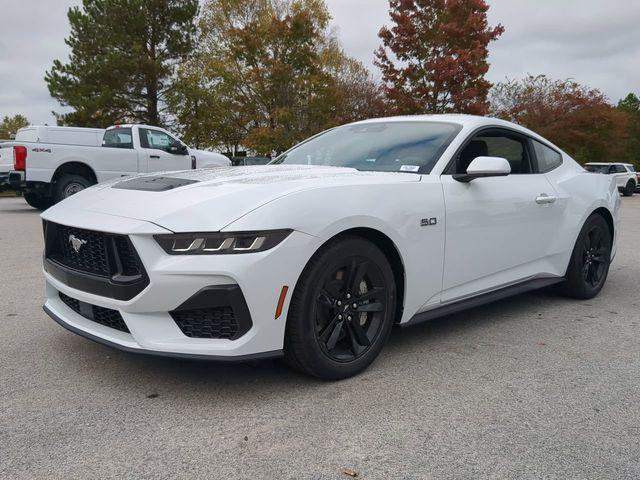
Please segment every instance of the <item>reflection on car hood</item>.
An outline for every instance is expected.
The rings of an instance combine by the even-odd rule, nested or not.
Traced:
[[[149,221],[173,231],[183,231],[192,230],[196,224],[199,229],[211,231],[219,230],[253,210],[280,197],[307,189],[335,188],[357,185],[415,182],[420,180],[420,175],[403,173],[363,172],[348,168],[286,165],[266,165],[268,166],[225,167],[175,172],[165,172],[118,179],[95,186],[71,197],[47,211],[48,217],[57,216],[67,208],[72,208]]]

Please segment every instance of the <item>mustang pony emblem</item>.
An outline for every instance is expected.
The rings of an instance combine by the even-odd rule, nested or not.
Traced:
[[[75,253],[80,253],[79,252],[83,245],[84,245],[88,242],[87,241],[76,237],[76,236],[72,234],[68,236],[68,240]]]

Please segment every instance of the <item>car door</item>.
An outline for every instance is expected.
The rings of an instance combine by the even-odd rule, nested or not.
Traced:
[[[135,174],[139,171],[140,153],[134,149],[133,132],[131,127],[124,127],[118,126],[106,130],[104,133],[100,150],[95,154],[91,151],[88,163],[93,167],[97,177],[98,182],[100,182],[127,175]],[[82,149],[88,153],[93,147]]]
[[[442,302],[447,302],[516,283],[546,271],[545,258],[549,253],[545,239],[554,235],[564,213],[558,204],[555,190],[544,174],[537,171],[533,146],[526,136],[508,129],[492,128],[476,132],[464,145],[441,177],[446,209],[446,245],[445,249]],[[476,179],[468,183],[461,183],[451,176],[455,173],[465,173],[469,163],[478,156],[492,156],[506,158],[511,166],[511,175]]]
[[[175,152],[170,151],[172,146],[181,143],[161,130],[150,128],[139,128],[140,142],[141,148],[147,158],[146,171],[149,172],[161,171],[184,170],[191,168],[191,159],[186,151],[179,150]]]

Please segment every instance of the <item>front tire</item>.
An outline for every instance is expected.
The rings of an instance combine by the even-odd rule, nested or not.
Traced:
[[[93,184],[88,180],[80,175],[70,174],[64,174],[55,182],[54,189],[54,195],[53,193],[54,202],[57,203],[91,186]]]
[[[322,248],[312,259],[303,272],[293,294],[288,316],[284,348],[286,361],[290,366],[307,374],[327,380],[343,379],[358,374],[370,365],[381,351],[390,333],[394,320],[396,305],[396,287],[393,272],[387,259],[380,249],[372,243],[361,238],[348,236],[332,241]]]
[[[593,214],[586,221],[577,239],[568,268],[565,282],[562,287],[562,291],[565,295],[578,299],[589,299],[595,297],[602,289],[606,281],[610,265],[612,244],[612,234],[606,221],[601,215]]]
[[[627,196],[628,197],[633,195],[636,188],[636,186],[633,181],[630,180],[625,187],[622,192],[623,196]]]

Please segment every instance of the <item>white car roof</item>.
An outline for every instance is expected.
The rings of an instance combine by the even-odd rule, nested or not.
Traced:
[[[615,165],[633,166],[632,164],[620,162],[589,162],[584,165],[602,166]]]
[[[427,115],[399,116],[364,120],[353,124],[357,124],[383,122],[404,122],[408,121],[425,122],[445,122],[458,124],[465,129],[473,129],[485,126],[491,126],[504,127],[514,129],[533,137],[541,140],[545,143],[550,143],[548,140],[536,133],[518,124],[497,118],[465,114],[431,114]]]

